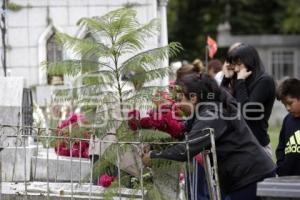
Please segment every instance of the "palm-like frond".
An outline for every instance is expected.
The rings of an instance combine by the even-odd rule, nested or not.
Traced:
[[[135,18],[136,14],[136,11],[132,9],[126,9],[122,8],[111,12],[101,17],[85,18],[80,19],[77,24],[81,24],[87,27],[89,32],[94,33],[99,33],[103,35],[105,37],[112,39],[116,39],[119,34],[127,32],[135,28],[138,24],[138,23]]]
[[[81,39],[74,37],[71,36],[67,34],[61,33],[57,33],[56,37],[58,41],[64,45],[64,47],[72,51],[76,56],[95,57],[101,58],[102,57],[109,57],[111,54],[111,49],[106,45],[98,41],[96,42],[89,39]]]
[[[84,88],[84,89],[77,92],[78,94],[78,98],[77,96],[78,102],[79,104],[84,105],[92,105],[99,106],[103,107],[104,105],[107,107],[111,107],[111,105],[115,106],[119,104],[119,102],[118,93],[113,91],[103,91],[99,90],[91,91],[90,89]]]
[[[116,78],[114,73],[110,70],[96,70],[98,71],[94,71],[86,72],[79,77],[77,78],[77,82],[81,80],[81,84],[88,87],[89,86],[95,86],[104,85],[108,86],[108,85],[112,86],[116,81]]]
[[[126,74],[131,71],[135,71],[137,69],[135,68],[143,67],[146,71],[154,68],[158,68],[157,66],[158,62],[168,58],[169,56],[173,56],[177,54],[181,49],[181,45],[178,43],[170,43],[170,44],[164,47],[157,48],[142,52],[130,58],[124,62],[122,64],[120,68],[121,74]]]
[[[98,61],[86,60],[74,60],[70,59],[72,60],[65,60],[53,63],[50,63],[46,62],[42,63],[44,67],[47,67],[47,72],[51,75],[63,75],[61,74],[72,76],[76,76],[81,73],[82,73],[83,69],[84,68],[85,68],[85,72],[91,71],[95,71],[95,67],[93,66],[97,65],[98,68],[100,68],[107,65],[106,63],[96,62]]]
[[[85,18],[81,18],[77,23],[77,25],[81,25],[87,27],[88,33],[100,33],[105,37],[109,37],[108,25],[107,21],[103,20],[100,21],[100,20],[95,17],[91,18],[83,17]]]
[[[99,18],[100,20],[104,18],[107,18],[110,23],[109,29],[109,34],[116,40],[119,35],[122,34],[123,34],[133,29],[137,29],[136,28],[139,24],[135,17],[136,17],[137,12],[135,10],[131,9],[128,9],[122,8],[115,11],[114,11],[108,15],[103,17],[103,18]]]
[[[124,34],[118,38],[115,44],[115,45],[119,50],[122,53],[135,53],[135,52],[143,49],[144,47],[144,43],[146,39],[147,38],[152,36],[155,35],[158,29],[158,21],[157,19],[153,19],[153,20],[137,29],[133,29],[129,32]]]

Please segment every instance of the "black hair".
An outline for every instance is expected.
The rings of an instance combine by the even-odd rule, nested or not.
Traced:
[[[300,80],[295,78],[291,78],[284,80],[279,86],[277,90],[277,99],[280,100],[281,100],[286,97],[289,96],[293,98],[295,98],[300,99]]]
[[[197,74],[193,73],[195,74],[191,74],[183,76],[177,83],[182,89],[182,91],[186,97],[186,98],[190,99],[190,95],[195,94],[196,94],[198,102],[220,101],[220,89],[217,83],[213,78],[206,74]]]
[[[231,64],[244,64],[246,68],[250,71],[252,71],[252,73],[248,79],[247,77],[247,85],[250,86],[253,82],[254,84],[255,80],[263,74],[265,70],[262,62],[256,49],[253,47],[247,44],[242,43],[230,51],[228,52],[227,56],[226,61]]]

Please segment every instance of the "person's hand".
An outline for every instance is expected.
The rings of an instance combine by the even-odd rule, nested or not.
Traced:
[[[227,78],[231,78],[234,74],[234,70],[229,63],[225,62],[223,65],[222,70],[224,74],[225,77]]]
[[[237,75],[237,79],[245,79],[249,77],[252,73],[252,71],[247,71],[247,69],[246,68],[242,68],[242,70],[241,68]]]
[[[148,152],[143,154],[142,160],[143,164],[147,167],[150,167],[151,165],[151,160],[150,155],[151,151]]]

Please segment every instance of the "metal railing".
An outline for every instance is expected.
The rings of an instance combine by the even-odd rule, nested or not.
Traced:
[[[93,153],[89,158],[82,158],[81,153],[75,159],[73,156],[67,157],[59,156],[51,145],[52,141],[68,139],[69,143],[69,150],[74,142],[79,142],[80,153],[82,144],[78,141],[88,141],[91,148],[100,143],[99,160],[103,152],[102,146],[109,144],[117,144],[118,149],[117,154],[117,163],[115,163],[117,171],[117,188],[114,192],[115,199],[145,199],[146,193],[144,182],[144,168],[142,165],[142,158],[141,149],[146,145],[158,145],[175,144],[182,143],[186,145],[188,151],[190,142],[186,140],[177,142],[157,142],[153,143],[141,142],[125,142],[108,139],[105,137],[99,138],[91,137],[91,139],[73,138],[55,135],[56,129],[19,126],[12,126],[0,125],[0,200],[6,196],[14,192],[23,195],[25,200],[32,196],[39,195],[43,195],[45,199],[62,198],[66,198],[75,199],[79,198],[92,199],[103,199],[105,191],[102,187],[96,186],[93,175],[95,157]],[[119,147],[125,144],[130,144],[133,148],[135,161],[138,165],[138,177],[140,181],[138,189],[122,188],[121,181],[121,171],[124,164],[124,160],[120,154]],[[210,137],[212,142],[212,146],[209,151],[205,150],[205,168],[208,175],[207,178],[210,188],[211,199],[220,199],[216,163],[216,159],[213,130],[211,128],[204,137]],[[192,173],[190,165],[192,158],[188,158],[187,174]],[[212,153],[213,162],[209,163],[209,154],[207,152]],[[179,184],[178,178],[175,174],[175,181]],[[176,198],[179,199],[179,191],[177,191]],[[11,188],[13,192],[9,192]]]

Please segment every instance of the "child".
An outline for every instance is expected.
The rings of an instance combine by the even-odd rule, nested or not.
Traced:
[[[278,98],[284,105],[289,113],[284,119],[280,133],[279,139],[279,143],[276,150],[277,164],[277,173],[279,176],[296,175],[300,175],[300,80],[294,78],[290,78],[282,82],[278,89]]]
[[[189,152],[186,148],[186,144],[181,143],[170,147],[160,152],[154,151],[144,154],[143,161],[145,165],[148,165],[152,159],[167,159],[181,161],[188,161],[188,153],[191,159],[205,147],[209,147],[209,141],[205,141],[199,140],[203,134],[202,130],[206,128],[213,128],[215,131],[216,147],[216,151],[218,163],[218,172],[220,179],[220,186],[223,194],[228,195],[231,200],[249,200],[258,199],[256,196],[256,183],[267,177],[274,176],[275,172],[275,167],[272,161],[257,141],[249,128],[243,118],[231,118],[237,113],[236,102],[231,102],[232,97],[221,91],[214,79],[207,75],[201,75],[191,74],[183,77],[178,83],[182,90],[177,97],[180,105],[184,106],[183,112],[191,113],[191,117],[189,124],[186,128],[187,132],[187,137],[189,141]]]

